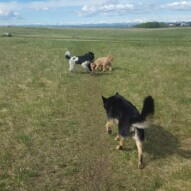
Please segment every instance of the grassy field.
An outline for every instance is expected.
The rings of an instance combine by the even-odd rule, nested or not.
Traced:
[[[9,32],[14,36],[10,38],[0,37],[0,191],[128,191],[151,191],[155,190],[174,191],[185,191],[190,190],[191,184],[191,42],[191,28],[180,28],[155,30],[133,29],[72,29],[0,27],[0,33]],[[112,95],[117,91],[132,102],[141,110],[144,97],[151,94],[155,99],[156,111],[154,125],[146,131],[146,139],[144,145],[144,170],[137,170],[137,149],[134,141],[130,138],[126,142],[125,150],[119,152],[115,148],[117,144],[114,138],[118,128],[114,129],[113,135],[109,136],[105,130],[106,116],[102,104],[101,95],[108,97]],[[113,54],[113,72],[99,73],[90,75],[78,65],[71,74],[68,70],[68,61],[63,57],[66,50],[71,51],[72,55],[79,55],[89,51],[94,52],[96,58],[105,56],[109,53]]]

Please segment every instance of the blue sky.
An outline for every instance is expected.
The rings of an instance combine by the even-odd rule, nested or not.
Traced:
[[[121,22],[138,22],[159,21],[163,22],[182,21],[191,21],[191,1],[179,0],[139,0],[135,1],[131,0],[32,0],[0,0],[0,25],[13,25],[36,24],[52,25],[75,24],[104,23]]]

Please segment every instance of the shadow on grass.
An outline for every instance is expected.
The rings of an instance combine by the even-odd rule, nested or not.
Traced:
[[[111,75],[113,73],[117,72],[119,70],[126,71],[129,69],[122,67],[114,67],[113,69],[112,67],[112,71],[111,73],[108,69],[104,72],[100,71],[94,71],[94,74],[99,75],[97,76],[104,75]]]
[[[106,76],[112,75],[112,73],[110,72],[95,72],[97,73],[93,73],[94,78],[95,77]]]
[[[123,70],[124,71],[128,70],[128,68],[122,67],[116,67],[112,68],[112,71]]]
[[[97,73],[97,71],[92,73],[91,73],[87,71],[77,71],[76,74],[80,74],[87,75],[95,77],[103,76],[112,75],[112,73],[107,71],[105,72],[98,71]]]
[[[191,158],[191,150],[184,150],[180,149],[180,143],[177,137],[176,137],[162,127],[158,126],[154,126],[146,130],[146,140],[144,143],[144,152],[146,152],[153,156],[152,159],[156,160],[156,159],[168,157],[170,155],[171,155],[175,154],[185,158]]]
[[[112,72],[111,72],[107,69],[106,71],[102,72],[101,70],[95,71],[93,71],[93,73],[88,72],[90,71],[82,70],[84,71],[80,70],[79,72],[79,70],[73,71],[73,73],[76,72],[74,73],[83,74],[88,74],[92,75],[90,74],[97,76],[107,75],[111,75],[112,73],[117,71],[120,70],[129,70],[127,68],[121,67],[114,67],[113,69],[112,67]]]

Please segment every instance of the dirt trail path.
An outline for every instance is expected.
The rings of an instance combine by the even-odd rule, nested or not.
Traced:
[[[113,179],[112,181],[111,160],[110,152],[111,146],[108,140],[109,138],[105,130],[105,122],[106,118],[104,110],[102,106],[101,93],[101,83],[100,78],[93,76],[86,76],[85,82],[82,88],[82,92],[79,92],[78,96],[85,96],[88,101],[83,104],[83,108],[84,112],[80,114],[82,119],[81,131],[82,131],[80,139],[81,144],[80,148],[81,148],[79,155],[81,170],[78,175],[79,175],[79,179],[78,179],[81,190],[86,190],[90,191],[97,190],[95,191],[102,190],[111,190],[108,188],[112,185]]]

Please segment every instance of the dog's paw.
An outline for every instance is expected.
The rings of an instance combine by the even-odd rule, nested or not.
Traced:
[[[122,150],[124,148],[120,145],[117,145],[116,149],[118,150]]]
[[[142,164],[138,164],[138,169],[143,169],[144,167],[144,165]]]

